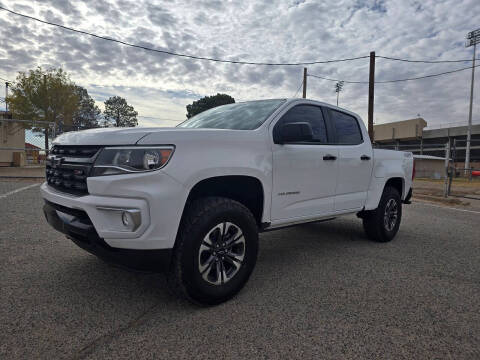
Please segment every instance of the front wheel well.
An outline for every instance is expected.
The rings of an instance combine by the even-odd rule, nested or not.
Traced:
[[[231,176],[219,176],[205,179],[197,183],[191,190],[188,196],[185,208],[186,210],[190,203],[197,199],[204,197],[211,197],[211,196],[228,198],[237,201],[249,209],[253,215],[256,221],[258,226],[260,226],[263,212],[264,200],[264,191],[261,183],[257,178],[250,176]]]

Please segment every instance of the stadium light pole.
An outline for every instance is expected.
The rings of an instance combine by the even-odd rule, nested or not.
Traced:
[[[336,104],[338,108],[339,100],[339,94],[343,89],[344,81],[340,81],[335,84],[335,91],[337,94],[337,102]]]
[[[473,95],[474,91],[474,81],[475,69],[476,47],[477,43],[480,43],[480,28],[468,33],[466,37],[467,39],[465,47],[473,46],[473,53],[472,68],[470,96],[469,111],[468,125],[467,136],[466,148],[465,165],[465,173],[466,175],[470,168],[470,152],[472,120]]]

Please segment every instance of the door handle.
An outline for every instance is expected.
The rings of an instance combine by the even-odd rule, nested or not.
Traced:
[[[329,154],[328,154],[324,156],[323,155],[323,160],[328,161],[336,160],[337,157],[333,155]]]
[[[364,155],[363,155],[359,158],[362,160],[370,160],[371,159],[370,156]]]

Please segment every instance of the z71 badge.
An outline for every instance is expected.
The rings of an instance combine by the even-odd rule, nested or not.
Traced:
[[[300,194],[300,191],[294,191],[290,192],[282,192],[278,193],[278,196],[280,196],[295,195]]]

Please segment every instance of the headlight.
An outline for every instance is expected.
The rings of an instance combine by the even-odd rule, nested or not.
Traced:
[[[144,172],[156,170],[161,168],[167,164],[172,155],[174,150],[173,146],[144,147],[136,146],[131,146],[129,147],[107,147],[102,150],[95,161],[92,176],[111,175]]]

